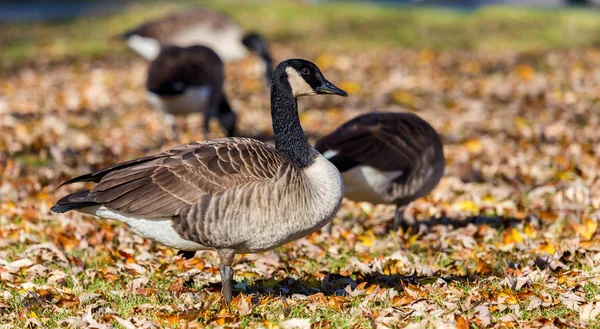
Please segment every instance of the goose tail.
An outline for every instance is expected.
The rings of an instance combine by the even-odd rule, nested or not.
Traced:
[[[69,211],[88,207],[93,206],[98,204],[90,199],[90,190],[84,190],[82,191],[76,192],[68,195],[60,199],[55,205],[51,207],[51,211],[58,213],[63,213]]]

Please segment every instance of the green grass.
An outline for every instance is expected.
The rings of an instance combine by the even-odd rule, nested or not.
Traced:
[[[318,47],[324,50],[361,49],[368,47],[399,47],[415,49],[456,49],[490,51],[519,51],[600,45],[600,12],[578,9],[531,9],[500,7],[489,7],[474,11],[457,11],[440,8],[388,7],[357,3],[327,3],[310,6],[291,2],[259,2],[209,1],[208,6],[228,12],[247,29],[257,30],[263,33],[273,42],[283,42],[301,47]],[[80,18],[65,22],[5,25],[0,38],[2,61],[8,65],[38,59],[58,59],[100,56],[108,54],[117,55],[128,53],[123,43],[110,38],[148,19],[158,17],[174,9],[192,5],[199,1],[176,1],[172,2],[156,2],[151,5],[133,4],[114,15],[96,18]]]

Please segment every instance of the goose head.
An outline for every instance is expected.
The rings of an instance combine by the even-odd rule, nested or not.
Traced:
[[[243,36],[242,40],[242,44],[249,50],[255,52],[259,54],[268,54],[268,48],[267,44],[265,40],[259,33],[255,32],[250,32]]]
[[[313,63],[309,61],[301,59],[289,59],[279,64],[275,70],[273,77],[273,83],[289,86],[291,92],[294,97],[328,94],[348,97],[347,93],[330,82],[325,78],[317,66]]]

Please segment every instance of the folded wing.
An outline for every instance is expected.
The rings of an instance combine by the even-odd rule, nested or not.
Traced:
[[[157,155],[138,159],[108,167],[97,172],[72,179],[66,183],[93,181],[98,183],[87,194],[84,198],[79,197],[77,202],[101,204],[110,209],[137,216],[156,217],[169,217],[179,215],[207,194],[214,194],[249,183],[276,179],[280,168],[293,165],[273,147],[252,139],[240,138],[225,138],[204,142],[191,143],[176,147]],[[60,199],[56,206],[61,205],[61,201],[68,202],[69,198],[82,192],[78,192]]]

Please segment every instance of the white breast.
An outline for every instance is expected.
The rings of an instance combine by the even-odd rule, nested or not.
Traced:
[[[172,228],[172,218],[145,218],[137,216],[132,216],[108,209],[104,206],[96,206],[80,209],[81,212],[119,221],[124,223],[135,233],[169,247],[181,250],[204,250],[208,248],[192,241],[184,239]]]
[[[305,175],[308,177],[311,184],[312,195],[314,204],[314,209],[316,210],[315,217],[327,222],[337,213],[344,195],[344,183],[340,174],[336,167],[323,156],[319,154],[312,165],[304,170]]]
[[[174,115],[186,115],[192,113],[205,113],[209,111],[208,107],[211,91],[211,87],[207,86],[200,86],[196,87],[188,87],[182,95],[166,96],[159,95],[149,92],[148,95],[149,102],[163,111],[163,112]]]
[[[160,47],[159,42],[152,38],[149,38],[136,35],[131,35],[133,36],[128,37],[127,42],[128,46],[133,50],[143,57],[150,61],[156,58],[160,51]]]
[[[376,204],[386,203],[383,194],[385,190],[391,183],[395,179],[403,175],[403,171],[381,171],[369,166],[357,166],[343,173],[342,172],[345,188],[345,196],[349,199],[359,202],[368,202]]]

